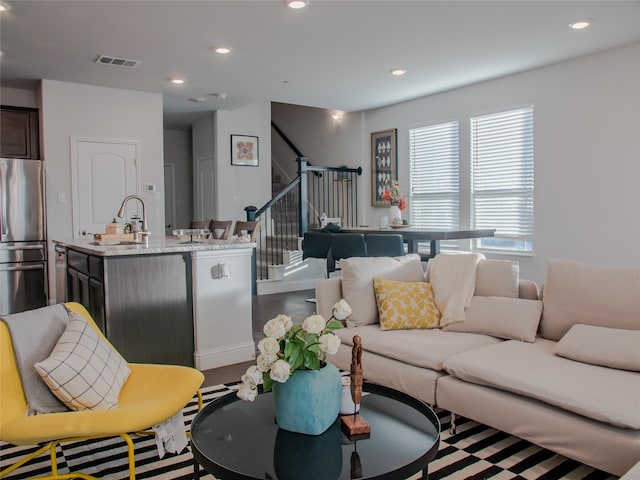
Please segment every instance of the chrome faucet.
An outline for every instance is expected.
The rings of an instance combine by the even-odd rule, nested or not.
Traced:
[[[124,218],[124,213],[125,207],[127,203],[130,199],[135,199],[139,200],[142,206],[142,230],[134,232],[134,236],[133,241],[137,242],[140,241],[140,236],[143,236],[143,240],[145,244],[148,244],[148,236],[152,233],[147,230],[146,212],[146,208],[145,204],[143,200],[140,196],[136,195],[129,195],[125,197],[117,214],[118,218]]]

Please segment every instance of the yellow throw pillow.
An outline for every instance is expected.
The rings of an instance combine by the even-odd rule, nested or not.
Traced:
[[[427,329],[439,327],[441,315],[434,302],[432,289],[430,283],[424,282],[406,282],[382,279],[377,277],[373,279],[381,330],[412,329]]]

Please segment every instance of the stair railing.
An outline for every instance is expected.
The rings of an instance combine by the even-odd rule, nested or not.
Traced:
[[[298,176],[263,206],[259,208],[251,206],[245,208],[248,221],[261,220],[260,234],[257,241],[256,256],[256,280],[269,279],[269,266],[282,265],[288,252],[298,250],[299,239],[308,229],[320,227],[319,218],[323,212],[330,218],[340,217],[343,226],[358,226],[358,180],[362,173],[362,168],[326,167],[310,166],[306,157],[299,157],[297,161],[299,165]]]

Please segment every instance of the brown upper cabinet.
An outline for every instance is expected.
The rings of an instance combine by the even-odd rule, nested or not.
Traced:
[[[39,118],[38,109],[17,107],[12,107],[2,106],[0,109],[0,156],[8,158],[40,159],[39,136]]]

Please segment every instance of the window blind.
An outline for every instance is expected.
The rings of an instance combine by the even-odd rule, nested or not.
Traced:
[[[471,118],[471,180],[472,226],[479,229],[486,228],[496,228],[496,237],[476,240],[476,247],[525,252],[532,252],[534,209],[534,155],[533,132],[533,106]]]
[[[457,120],[411,129],[409,130],[410,150],[410,223],[417,227],[429,229],[457,229],[459,224],[459,128]]]

